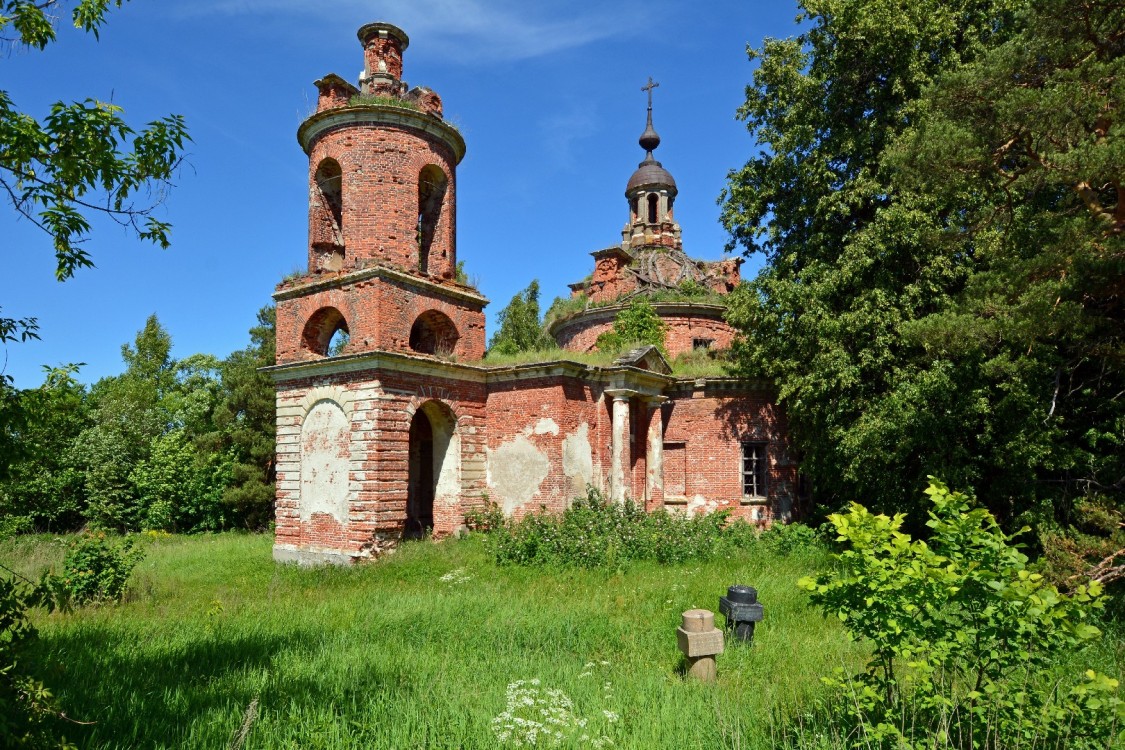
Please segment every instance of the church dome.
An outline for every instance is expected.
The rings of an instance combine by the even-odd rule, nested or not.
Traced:
[[[671,174],[649,153],[645,160],[640,163],[637,169],[629,179],[626,189],[626,196],[639,189],[655,189],[664,188],[675,194],[677,190],[675,181]]]
[[[649,84],[641,89],[648,92],[648,104],[646,122],[646,127],[639,139],[639,145],[647,152],[645,157],[627,183],[626,196],[631,197],[634,192],[640,189],[655,190],[664,190],[673,195],[677,193],[676,183],[672,176],[660,163],[654,159],[653,152],[661,143],[660,137],[653,127],[652,116],[652,89],[658,86],[650,77]]]

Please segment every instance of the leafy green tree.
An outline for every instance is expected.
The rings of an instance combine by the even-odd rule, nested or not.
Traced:
[[[27,610],[39,603],[41,595],[33,586],[10,577],[0,577],[0,746],[12,748],[73,748],[74,746],[55,738],[51,720],[57,717],[58,709],[50,692],[34,674],[32,652],[39,633],[26,615]]]
[[[598,350],[616,352],[633,345],[652,345],[666,353],[665,344],[666,326],[651,303],[644,297],[637,297],[628,306],[617,313],[611,330],[600,335],[595,343]]]
[[[140,528],[181,532],[216,531],[228,526],[222,495],[229,480],[230,462],[224,454],[199,452],[184,429],[174,429],[158,437],[151,443],[148,455],[133,468],[128,478],[135,492]]]
[[[181,115],[169,115],[136,132],[123,121],[121,107],[91,99],[78,103],[56,102],[42,122],[19,110],[6,91],[0,91],[0,186],[16,212],[44,230],[53,240],[57,263],[56,276],[63,281],[79,268],[93,265],[89,255],[81,246],[90,231],[89,214],[103,214],[134,230],[138,237],[168,248],[170,225],[153,217],[154,204],[135,204],[137,195],[161,195],[160,187],[169,185],[180,163],[185,142],[190,141]],[[111,6],[121,7],[123,0],[80,0],[74,4],[63,0],[0,0],[0,36],[10,42],[41,50],[57,38],[52,16],[73,5],[70,13],[74,26],[97,36]]]
[[[88,425],[90,413],[86,390],[77,380],[78,364],[48,369],[44,383],[39,388],[18,391],[19,411],[27,417],[19,432],[20,456],[10,464],[7,480],[0,480],[0,518],[7,518],[9,525],[18,518],[23,528],[45,531],[64,531],[82,526],[86,503],[82,473],[68,460],[74,441]]]
[[[275,469],[275,388],[272,380],[258,369],[275,363],[276,309],[271,305],[258,310],[256,326],[250,329],[251,346],[233,353],[221,364],[221,394],[214,413],[214,432],[202,441],[208,450],[227,454],[233,463],[230,469],[230,479],[222,494],[222,503],[231,522],[253,529],[263,529],[272,518]]]
[[[516,294],[505,308],[498,315],[499,328],[490,341],[488,352],[500,355],[509,355],[521,352],[542,350],[556,348],[556,343],[544,329],[541,320],[539,302],[539,284],[537,280],[533,280],[526,289]]]
[[[75,443],[72,459],[83,471],[88,503],[88,521],[103,528],[141,529],[146,517],[145,509],[140,505],[131,477],[134,467],[149,457],[154,441],[175,426],[174,393],[177,384],[175,363],[171,356],[171,337],[153,314],[135,337],[133,345],[126,344],[121,347],[127,370],[121,375],[102,379],[92,389],[93,414],[92,422]]]
[[[760,62],[740,113],[763,150],[729,178],[722,215],[734,243],[766,256],[767,265],[755,280],[731,296],[729,319],[745,333],[736,349],[743,371],[775,379],[817,498],[831,506],[861,499],[880,509],[896,508],[932,473],[978,489],[1007,523],[1023,513],[1063,512],[1075,496],[1098,490],[1121,493],[1124,423],[1121,417],[1121,302],[1111,291],[1121,277],[1121,235],[1109,217],[1119,210],[1114,179],[1123,172],[1117,113],[1121,111],[1120,3],[924,0],[907,6],[892,0],[810,0],[803,4],[806,30],[794,40],[769,40],[751,55]],[[909,522],[922,523],[925,509],[917,507]]]
[[[107,216],[130,229],[137,237],[167,248],[170,225],[152,215],[159,201],[137,203],[138,197],[163,196],[182,160],[184,145],[190,141],[182,116],[169,115],[136,132],[123,120],[121,107],[91,99],[73,103],[55,102],[42,120],[20,111],[6,90],[0,89],[0,190],[17,214],[44,230],[52,241],[56,258],[56,276],[60,281],[71,277],[77,269],[93,265],[83,243],[89,239],[91,215]],[[120,7],[124,0],[0,0],[0,43],[42,50],[56,39],[55,18],[68,11],[74,26],[97,37],[111,7]],[[0,367],[0,475],[17,455],[13,433],[28,417],[20,412],[10,377]],[[17,339],[37,338],[35,318],[0,318],[0,348]]]

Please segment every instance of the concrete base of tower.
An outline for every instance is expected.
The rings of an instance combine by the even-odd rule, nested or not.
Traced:
[[[275,544],[273,548],[273,558],[275,562],[284,563],[294,563],[303,567],[309,567],[329,565],[344,566],[353,564],[368,559],[365,555],[353,555],[339,552],[303,549],[290,545]]]

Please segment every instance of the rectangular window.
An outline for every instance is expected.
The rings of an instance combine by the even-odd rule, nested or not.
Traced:
[[[665,497],[684,497],[687,491],[686,480],[686,442],[665,442],[663,448],[663,489]]]
[[[767,474],[767,462],[766,445],[761,443],[753,443],[747,442],[742,444],[742,473],[743,495],[750,497],[759,497],[763,498],[767,496],[766,478]]]

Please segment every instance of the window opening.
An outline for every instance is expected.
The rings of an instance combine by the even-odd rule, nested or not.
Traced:
[[[693,350],[710,350],[715,340],[706,338],[693,338]]]
[[[648,223],[657,223],[657,218],[658,196],[655,194],[648,194]]]
[[[766,445],[759,443],[742,443],[742,473],[743,495],[751,497],[766,497],[766,471],[767,467],[766,452]]]
[[[429,273],[429,255],[442,207],[448,181],[443,171],[435,165],[428,165],[419,172],[418,191],[418,213],[416,227],[416,240],[418,251],[418,269],[421,274]]]
[[[453,353],[459,335],[451,319],[439,311],[435,310],[430,310],[419,316],[414,322],[410,332],[408,344],[410,348],[416,352],[441,356],[448,356]]]
[[[334,159],[328,158],[323,160],[318,166],[314,176],[315,188],[311,197],[310,213],[311,221],[311,243],[316,254],[319,258],[318,268],[326,270],[338,270],[343,267],[344,247],[342,227],[342,171],[340,165]]]
[[[348,323],[339,310],[333,307],[326,307],[315,312],[307,321],[302,334],[302,345],[304,349],[320,356],[335,356],[338,352],[331,351],[335,345],[340,351],[346,346],[350,335]]]
[[[342,354],[350,342],[350,334],[346,328],[340,327],[332,334],[327,347],[327,356],[338,356]]]

